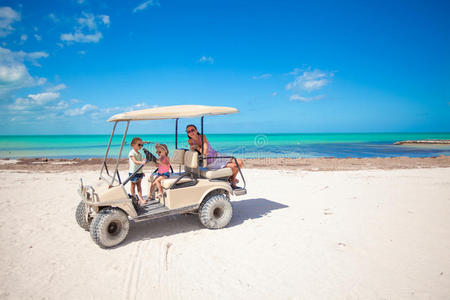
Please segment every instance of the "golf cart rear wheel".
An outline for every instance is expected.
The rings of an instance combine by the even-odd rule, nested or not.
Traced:
[[[129,221],[127,215],[121,210],[117,208],[105,208],[98,213],[94,218],[92,223],[90,227],[91,237],[95,243],[99,245],[102,248],[107,248],[115,246],[121,243],[126,238],[129,231]]]
[[[222,228],[228,225],[232,217],[232,206],[226,195],[222,194],[216,194],[207,197],[199,209],[199,218],[202,224],[206,227],[210,229],[217,229]]]
[[[80,227],[87,231],[89,231],[91,220],[92,222],[92,218],[89,218],[88,214],[87,216],[87,208],[84,202],[82,201],[78,204],[75,215],[76,219],[77,222]]]

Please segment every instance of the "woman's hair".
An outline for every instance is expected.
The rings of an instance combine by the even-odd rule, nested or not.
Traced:
[[[137,143],[138,141],[142,141],[142,139],[138,137],[134,137],[131,142],[131,145],[133,145]]]
[[[190,127],[194,127],[195,129],[196,131],[197,129],[197,134],[200,135],[200,133],[198,131],[197,127],[195,125],[191,124],[190,124],[186,126],[186,130]],[[188,139],[190,139],[189,134],[186,135],[188,135]]]

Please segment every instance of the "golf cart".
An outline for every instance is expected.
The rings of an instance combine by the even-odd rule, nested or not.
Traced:
[[[93,241],[103,248],[113,247],[121,243],[127,236],[129,229],[129,220],[139,222],[171,215],[190,213],[197,213],[202,224],[209,229],[223,228],[228,225],[232,217],[232,206],[230,202],[230,195],[246,195],[246,183],[235,157],[229,156],[222,156],[216,158],[228,158],[235,161],[244,187],[232,188],[228,180],[232,174],[231,168],[216,169],[212,170],[206,168],[207,159],[203,154],[203,120],[206,115],[225,115],[239,112],[236,108],[195,105],[179,105],[154,108],[127,112],[114,115],[108,121],[114,124],[101,168],[98,182],[94,185],[84,185],[82,178],[79,189],[79,193],[82,199],[76,210],[76,221],[84,229],[90,232]],[[144,165],[140,166],[137,171],[124,180],[121,179],[118,168],[128,129],[131,121],[146,120],[161,120],[163,119],[175,119],[175,149],[170,160],[172,165],[179,165],[179,173],[170,173],[170,177],[161,181],[164,193],[159,200],[150,201],[143,207],[139,206],[136,197],[127,193],[125,186],[135,174],[141,170]],[[194,118],[201,117],[202,151],[194,151],[178,148],[178,119],[183,118]],[[127,122],[117,160],[112,171],[108,165],[108,155],[116,128],[119,122]],[[156,157],[148,150],[143,148],[148,165],[156,162]],[[149,176],[150,180],[155,176]]]

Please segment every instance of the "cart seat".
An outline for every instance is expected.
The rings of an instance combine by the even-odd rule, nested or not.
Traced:
[[[228,179],[232,174],[232,169],[228,167],[224,167],[226,168],[217,169],[213,170],[214,169],[200,168],[200,176],[208,179],[217,179],[221,178]]]
[[[175,149],[173,152],[172,158],[170,160],[171,164],[174,165],[184,165],[184,161],[185,151],[184,149]]]
[[[161,181],[161,185],[164,189],[168,189],[177,179],[179,176],[179,174],[175,175],[176,174],[171,174],[170,178],[166,179],[164,179]],[[188,182],[193,180],[189,177],[184,177],[177,182],[179,183],[183,183]]]
[[[191,174],[194,170],[198,168],[198,153],[193,151],[185,151],[184,153],[183,162],[185,166],[185,172],[183,173],[174,173],[167,179],[162,180],[161,183],[162,187],[166,189],[170,188],[170,187],[177,179],[178,178],[184,174],[187,175]],[[191,182],[192,180],[191,176],[185,176],[178,181],[178,183]]]

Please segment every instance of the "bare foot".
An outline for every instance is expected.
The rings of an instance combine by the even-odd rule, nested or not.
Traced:
[[[238,182],[232,182],[231,185],[232,189],[240,188],[235,184]]]
[[[233,185],[237,185],[235,184],[239,183],[239,180],[235,178],[234,181],[230,179],[229,178],[229,182],[233,184]]]
[[[158,194],[156,197],[159,201],[163,200],[163,194],[159,193]]]

